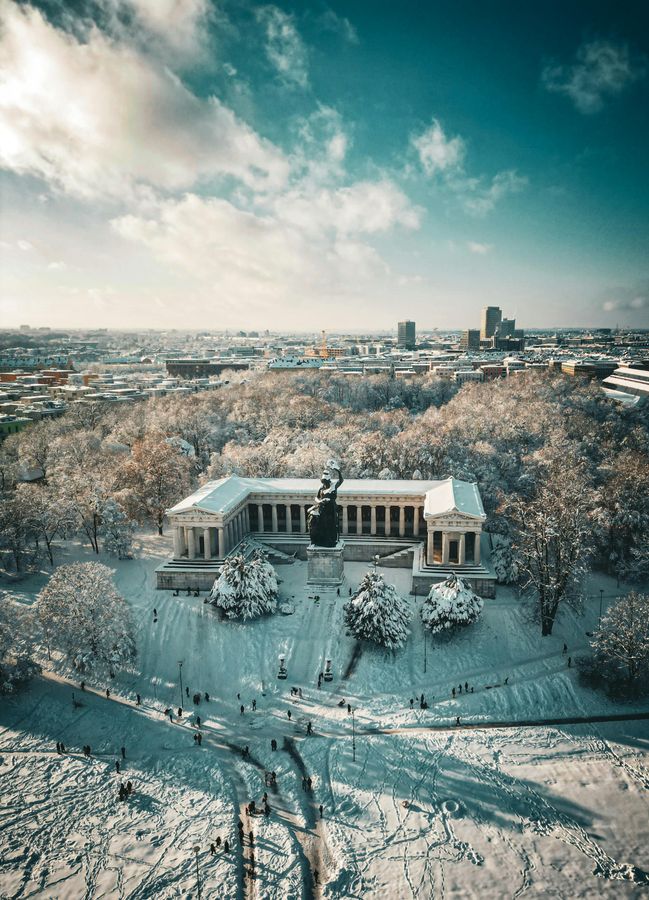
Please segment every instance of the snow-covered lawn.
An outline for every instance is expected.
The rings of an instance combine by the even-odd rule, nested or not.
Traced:
[[[592,586],[595,598],[583,616],[567,613],[550,638],[542,638],[512,593],[500,588],[496,601],[486,601],[481,620],[450,638],[424,640],[418,613],[423,598],[410,599],[416,611],[407,645],[393,654],[365,648],[344,681],[356,645],[342,627],[342,604],[367,567],[348,563],[342,595],[307,590],[304,563],[278,567],[281,599],[294,600],[296,612],[241,624],[223,619],[203,599],[153,590],[153,570],[170,551],[168,538],[143,536],[138,559],[120,562],[101,559],[116,570],[116,586],[129,602],[136,623],[138,656],[135,672],[121,674],[108,685],[89,685],[85,693],[65,680],[72,674],[61,661],[50,664],[55,670],[0,706],[0,897],[196,897],[196,847],[204,897],[471,897],[632,897],[645,895],[649,881],[649,721],[470,731],[454,728],[457,715],[463,723],[579,716],[643,709],[642,705],[620,707],[581,687],[566,657],[577,658],[598,615],[600,581]],[[268,792],[271,816],[244,817],[246,837],[243,855],[237,837],[237,820],[243,804]],[[179,661],[184,688],[211,696],[196,706],[185,696],[182,724],[164,717],[164,709],[180,704]],[[46,579],[37,575],[9,589],[14,598],[30,603]],[[385,579],[406,594],[409,572],[382,568]],[[136,793],[124,804],[117,800],[119,782],[132,779]],[[334,682],[316,688],[327,657],[333,659]],[[219,836],[230,841],[231,851],[210,856],[209,846]],[[77,546],[69,546],[58,562],[91,557]],[[289,680],[277,681],[278,654],[285,654]],[[411,710],[409,701],[423,692],[430,708]],[[201,715],[202,747],[193,741],[195,716]],[[264,771],[276,771],[277,788],[264,786]],[[354,708],[355,760],[347,702]],[[255,883],[244,877],[253,851]],[[115,772],[122,745],[127,749],[122,773]],[[58,756],[54,743],[63,740],[69,752]],[[303,790],[302,776],[312,777],[312,792]],[[614,583],[603,582],[606,595],[618,592]],[[85,759],[80,748],[89,742],[93,756]],[[322,885],[313,885],[314,868]]]

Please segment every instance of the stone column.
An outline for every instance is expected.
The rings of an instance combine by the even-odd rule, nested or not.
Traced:
[[[204,558],[207,560],[211,559],[211,528],[205,528],[203,532],[204,542]]]
[[[449,561],[449,537],[445,530],[442,534],[442,563],[446,565]]]
[[[404,538],[405,534],[405,506],[401,505],[399,508],[399,536]]]
[[[226,554],[226,545],[225,530],[222,526],[217,528],[218,554],[218,558],[224,558]]]
[[[357,512],[356,527],[356,534],[362,534],[362,505],[357,505],[356,508]]]
[[[258,503],[257,507],[258,523],[258,531],[263,534],[264,531],[264,524],[263,505]]]
[[[187,530],[188,559],[195,559],[195,535],[194,528],[190,526]]]
[[[285,504],[286,514],[286,530],[288,534],[292,533],[292,513],[290,504]]]
[[[173,535],[174,553],[174,558],[180,558],[184,551],[184,541],[182,533],[182,530],[180,526],[175,526]]]
[[[480,547],[481,533],[482,532],[478,531],[475,536],[474,555],[474,561],[475,565],[480,564]]]
[[[247,504],[243,512],[243,519],[244,531],[245,535],[249,534],[251,530],[250,525],[250,512],[249,507]]]
[[[385,516],[384,520],[385,524],[385,535],[390,537],[391,531],[391,505],[387,505],[385,508]]]
[[[458,561],[459,565],[465,564],[465,535],[466,534],[462,533],[459,538],[458,553]]]
[[[420,509],[416,505],[413,509],[413,517],[414,515],[413,524],[413,536],[419,536]]]
[[[377,531],[376,507],[373,503],[370,509],[370,535],[376,535]]]
[[[271,517],[272,523],[271,530],[275,535],[278,531],[278,525],[277,508],[275,504],[272,504],[271,509]]]
[[[306,526],[306,511],[304,505],[300,504],[300,532],[305,534],[307,529]]]
[[[429,527],[427,533],[427,548],[426,559],[428,565],[434,565],[434,529]]]
[[[342,505],[342,533],[347,535],[349,531],[348,514],[348,510],[347,505]]]

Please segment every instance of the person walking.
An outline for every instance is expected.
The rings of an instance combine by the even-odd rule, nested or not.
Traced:
[[[80,684],[81,690],[84,691],[85,691],[85,681],[82,681]]]
[[[312,724],[310,720],[307,724],[307,735],[312,735]]]
[[[243,715],[244,713],[244,706],[245,705],[241,704],[240,709],[240,715]]]
[[[121,753],[122,759],[126,759],[126,750],[124,746],[122,746],[121,749]]]
[[[204,695],[205,701],[209,702],[210,697],[208,692],[205,692]]]
[[[271,749],[272,751],[276,751],[277,749],[277,742],[275,739],[271,739]]]
[[[307,783],[308,791],[311,792],[312,790],[312,778],[309,776],[307,779]]]
[[[107,699],[111,698],[110,697],[110,690],[107,688],[106,687],[105,694]]]
[[[570,656],[569,655],[567,664],[568,668],[571,668],[572,660]]]
[[[287,715],[290,722],[292,715],[290,708],[287,712]]]
[[[459,726],[460,724],[460,718],[459,714],[456,718],[456,726]]]
[[[562,651],[563,655],[567,654],[568,648],[566,643],[564,642]]]
[[[224,847],[224,852],[227,853],[229,852],[230,846],[228,839],[225,839],[223,847]]]
[[[252,710],[255,711],[256,711],[256,699],[253,699],[252,702]]]
[[[119,774],[120,772],[120,764],[118,760],[115,761],[115,765],[116,773]]]
[[[459,694],[462,694],[462,686],[461,684],[457,687],[459,687]]]
[[[57,741],[56,744],[56,750],[57,754],[61,754],[61,746],[60,742]]]
[[[128,795],[131,795],[133,792],[133,786],[131,780],[127,781],[126,788]]]
[[[319,807],[320,819],[323,819],[323,804],[320,804]]]
[[[198,716],[196,717],[197,727],[200,728],[201,724],[201,720],[200,716]]]
[[[141,697],[139,693],[137,693],[136,696],[136,705],[139,706],[141,705]]]
[[[414,698],[410,698],[410,709],[413,709],[414,707]]]
[[[456,690],[454,686],[452,689],[452,695],[454,699],[456,695]]]
[[[465,681],[465,686],[464,684],[465,692],[466,693],[468,693],[469,688],[468,684],[469,683]]]
[[[507,685],[508,685],[509,676],[507,676],[504,680],[504,684]]]
[[[216,844],[217,848],[221,846],[221,838],[219,835],[216,839]]]
[[[189,688],[187,685],[185,689],[187,698],[189,698],[190,693]]]
[[[216,854],[216,848],[214,843],[211,843],[210,846],[210,853],[212,856]]]
[[[302,787],[303,791],[306,791],[306,776],[302,776]]]

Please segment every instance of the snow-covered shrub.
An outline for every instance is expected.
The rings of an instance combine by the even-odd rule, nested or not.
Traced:
[[[106,669],[112,671],[125,666],[133,660],[136,654],[130,610],[124,598],[117,592],[112,579],[112,571],[105,565],[93,561],[60,566],[52,575],[49,581],[39,594],[37,606],[38,617],[43,628],[48,647],[63,651],[78,671],[83,672]]]
[[[411,612],[407,601],[399,595],[394,587],[384,581],[383,575],[375,571],[370,571],[364,577],[355,595],[344,606],[344,621],[350,632],[359,640],[367,640],[391,649],[397,648],[403,645],[408,637]]]
[[[603,619],[600,627],[593,637],[591,643],[594,653],[595,662],[607,681],[619,680],[630,686],[637,682],[645,682],[649,671],[649,595],[633,591],[612,606]]]
[[[435,634],[460,626],[470,625],[477,620],[481,613],[483,606],[483,600],[473,592],[466,582],[453,574],[445,581],[438,585],[433,585],[422,607],[421,613],[422,621],[425,627]]]
[[[242,555],[228,557],[224,563],[219,576],[214,583],[210,597],[211,602],[222,610],[230,618],[250,619],[275,612],[277,604],[278,587],[277,577],[274,569],[261,553],[256,552],[249,561]]]
[[[502,535],[493,535],[494,544],[491,553],[491,560],[499,584],[511,584],[516,582],[519,577],[519,572],[516,555],[513,548],[511,539]]]
[[[25,639],[24,628],[28,623],[16,615],[15,608],[5,601],[0,604],[0,694],[10,693],[40,671],[40,666],[25,655],[18,646],[19,642],[14,636],[19,634],[21,638]]]

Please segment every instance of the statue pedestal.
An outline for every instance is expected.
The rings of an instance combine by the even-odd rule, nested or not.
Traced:
[[[343,560],[344,542],[340,539],[334,547],[322,547],[311,544],[307,547],[308,570],[307,581],[308,585],[331,586],[339,586],[344,580],[344,564]]]

